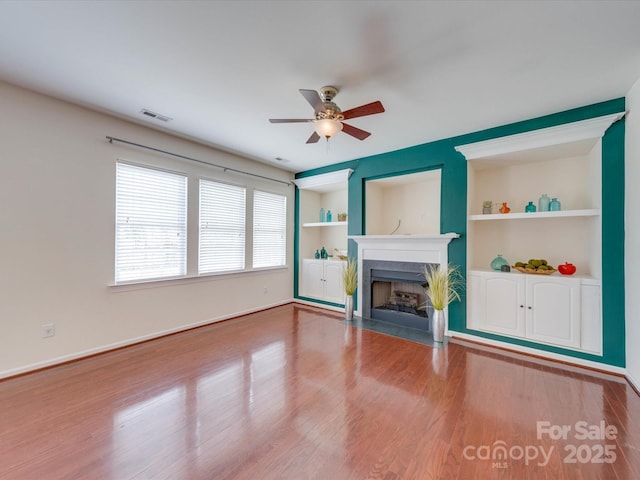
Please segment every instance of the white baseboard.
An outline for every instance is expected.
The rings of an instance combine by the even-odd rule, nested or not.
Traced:
[[[555,353],[518,345],[506,342],[503,342],[460,332],[451,331],[446,333],[453,338],[457,338],[470,341],[479,344],[487,345],[525,354],[537,357],[543,357],[547,359],[587,368],[598,370],[628,377],[628,373],[626,369],[622,367],[618,367],[607,364]]]
[[[312,306],[329,310],[343,313],[345,310],[341,307],[337,307],[330,305],[319,303],[314,302],[301,299],[294,299],[293,301],[296,303],[302,304],[303,305]]]
[[[184,325],[171,329],[165,330],[134,338],[71,354],[62,356],[0,372],[0,379],[11,377],[76,360],[143,342],[157,338],[226,320],[261,311],[271,308],[291,303],[295,300],[292,299],[284,301],[238,312],[190,324]]]

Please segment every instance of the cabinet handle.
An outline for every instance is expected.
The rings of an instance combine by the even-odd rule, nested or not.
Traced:
[[[533,308],[530,306],[526,307],[530,310]]]
[[[524,308],[524,305],[520,305],[520,308]]]

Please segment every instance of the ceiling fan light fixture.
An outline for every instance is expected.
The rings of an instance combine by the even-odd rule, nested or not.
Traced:
[[[337,120],[329,118],[320,119],[314,120],[314,128],[317,134],[322,137],[329,139],[338,133],[344,128],[341,122]]]

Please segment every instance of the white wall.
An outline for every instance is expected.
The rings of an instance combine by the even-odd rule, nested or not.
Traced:
[[[640,388],[640,350],[638,346],[640,342],[640,298],[637,294],[640,290],[640,229],[640,190],[637,183],[640,178],[640,125],[640,78],[628,93],[626,106],[628,113],[626,117],[625,151],[625,284],[626,304],[625,308],[626,328],[626,364],[629,378]]]
[[[120,144],[109,144],[105,136],[112,136],[247,171],[288,181],[292,177],[288,172],[216,150],[0,82],[0,270],[0,377],[10,375],[169,332],[286,302],[292,299],[293,257],[289,253],[288,268],[175,282],[161,282],[151,288],[112,287],[114,272],[115,161],[121,159],[149,164],[187,173],[190,177],[190,198],[197,198],[197,177],[203,176],[287,194],[289,211],[289,252],[293,251],[293,187],[241,175]],[[196,220],[188,232],[190,273],[196,273],[197,209],[191,208],[189,217]],[[56,336],[41,339],[41,324],[56,323]]]

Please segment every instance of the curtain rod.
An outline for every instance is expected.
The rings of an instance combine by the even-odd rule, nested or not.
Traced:
[[[117,142],[134,146],[173,156],[179,158],[215,167],[219,168],[226,172],[229,171],[259,178],[291,186],[291,182],[289,182],[239,170],[198,159],[148,146],[117,138],[116,137],[106,136],[110,143]]]

